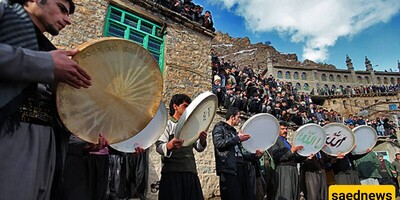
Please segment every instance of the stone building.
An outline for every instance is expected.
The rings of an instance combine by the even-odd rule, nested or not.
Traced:
[[[75,48],[84,43],[96,38],[112,36],[128,39],[140,44],[148,50],[158,62],[163,75],[164,86],[163,93],[163,100],[166,104],[174,93],[185,93],[193,98],[202,92],[211,90],[211,68],[210,49],[212,40],[215,34],[179,14],[157,4],[151,0],[75,0],[76,8],[75,14],[71,16],[73,24],[61,32],[59,36],[49,37],[56,46],[62,49],[68,49]],[[211,137],[209,135],[207,150],[200,155],[196,153],[199,176],[205,197],[211,196],[218,186],[218,179],[215,173],[215,169]],[[157,193],[152,193],[149,187],[160,179],[161,161],[160,155],[155,152],[155,148],[151,146],[150,150],[148,186],[148,199],[157,199]]]
[[[314,88],[315,90],[323,88],[333,88],[337,89],[349,87],[367,86],[374,85],[393,85],[400,84],[400,72],[386,72],[374,71],[369,60],[366,63],[366,71],[358,70],[354,70],[354,68],[350,58],[347,55],[346,63],[348,70],[338,69],[334,66],[326,67],[322,67],[319,65],[309,67],[287,66],[279,66],[267,61],[267,65],[268,73],[283,81],[292,83],[299,91],[310,92]]]

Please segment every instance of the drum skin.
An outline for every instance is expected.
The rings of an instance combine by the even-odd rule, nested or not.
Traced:
[[[355,138],[353,132],[346,126],[340,123],[331,123],[322,127],[325,131],[327,135],[326,142],[326,146],[321,150],[324,152],[329,155],[333,156],[337,156],[339,153],[344,154],[346,154],[350,152],[353,148],[355,144]]]
[[[186,109],[179,120],[178,120],[175,132],[175,136],[176,138],[184,140],[183,146],[188,146],[193,144],[198,138],[202,130],[203,131],[207,131],[213,120],[215,116],[218,104],[218,100],[216,96],[211,92],[208,91],[201,94],[192,101]]]
[[[255,153],[257,149],[262,151],[267,149],[274,145],[279,135],[280,127],[278,120],[272,115],[267,113],[261,113],[254,115],[247,120],[243,125],[242,129],[243,133],[251,135],[250,139],[241,143],[248,152]]]
[[[134,153],[136,147],[140,147],[146,149],[155,143],[160,137],[165,130],[168,118],[168,114],[165,105],[161,102],[158,110],[155,116],[145,128],[140,132],[136,135],[129,139],[119,143],[111,144],[110,146],[115,149],[122,152],[130,153]]]
[[[65,126],[69,131],[85,141],[92,143],[97,143],[99,133],[103,133],[106,139],[111,143],[115,143],[123,141],[137,134],[144,129],[157,112],[161,99],[163,87],[162,76],[157,63],[151,54],[145,49],[134,42],[123,39],[110,37],[92,40],[78,47],[79,51],[72,59],[78,63],[92,78],[92,86],[88,88],[76,89],[62,83],[58,84],[56,95],[57,109],[61,120]]]
[[[312,155],[310,154],[315,154],[320,151],[323,147],[326,141],[326,133],[325,131],[322,127],[317,124],[306,124],[297,129],[294,135],[293,142],[294,146],[301,146],[305,147],[301,150],[297,151],[298,154],[306,157]]]
[[[367,153],[367,149],[372,150],[372,149],[375,145],[377,141],[377,133],[375,129],[370,126],[365,125],[361,125],[361,126],[356,127],[352,130],[355,136],[355,143],[356,145],[351,154],[358,155]]]

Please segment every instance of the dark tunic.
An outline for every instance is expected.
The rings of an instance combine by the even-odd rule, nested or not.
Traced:
[[[297,163],[305,159],[296,153],[292,153],[290,149],[286,143],[285,145],[285,139],[282,137],[280,135],[275,144],[268,150],[272,156],[275,162],[276,166],[275,182],[277,185],[277,192],[275,196],[275,200],[298,200],[300,191],[299,190],[299,175],[297,167]]]
[[[301,173],[304,177],[304,181],[303,182],[305,186],[305,190],[304,192],[307,200],[323,200],[328,199],[328,193],[327,182],[326,178],[324,158],[324,154],[320,153],[318,153],[310,160],[305,160],[302,164],[300,170],[301,168]]]
[[[168,120],[166,129],[159,141],[156,142],[157,147],[157,151],[163,155],[162,158],[163,165],[161,173],[161,178],[159,188],[159,193],[158,200],[185,200],[189,199],[194,200],[203,200],[204,198],[197,172],[193,149],[194,148],[198,151],[202,151],[203,149],[198,148],[199,139],[195,144],[165,152],[158,149],[164,149],[161,147],[174,138],[174,135],[177,121],[173,119]]]
[[[334,174],[334,179],[336,184],[341,185],[361,185],[360,180],[358,175],[355,169],[354,159],[356,159],[352,154],[348,154],[342,159],[338,159],[334,158],[334,160],[332,163],[332,167]]]
[[[106,196],[108,177],[108,170],[109,159],[108,155],[100,155],[90,154],[86,147],[88,143],[80,139],[75,136],[71,136],[68,152],[65,164],[62,189],[62,200],[105,200]]]

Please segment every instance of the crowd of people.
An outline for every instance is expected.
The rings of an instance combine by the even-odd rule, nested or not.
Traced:
[[[300,92],[289,83],[284,82],[277,79],[271,74],[267,77],[262,77],[261,74],[255,73],[250,65],[246,66],[241,69],[229,61],[225,62],[224,59],[219,60],[212,49],[211,54],[213,66],[213,72],[212,91],[218,98],[218,104],[220,108],[237,107],[241,111],[249,116],[259,113],[270,113],[279,120],[285,121],[292,125],[299,126],[309,123],[325,124],[331,122],[345,123],[348,125],[369,125],[375,128],[379,136],[396,136],[396,130],[397,126],[394,122],[385,116],[381,116],[374,119],[368,119],[367,117],[354,115],[347,116],[343,116],[335,110],[324,108],[312,102],[310,95],[304,92]],[[369,91],[397,91],[398,87],[371,87]],[[367,90],[361,89],[355,90],[364,92]]]
[[[400,84],[392,85],[370,85],[366,86],[350,87],[351,86],[343,87],[337,87],[331,86],[331,88],[327,87],[317,88],[316,93],[314,89],[309,93],[312,95],[326,95],[324,96],[331,95],[329,96],[338,95],[345,95],[349,96],[360,95],[381,95],[389,93],[395,93],[400,92]]]
[[[215,32],[214,24],[211,12],[209,11],[205,11],[203,15],[203,10],[204,10],[203,6],[196,4],[191,0],[154,0],[161,5],[178,13],[179,13],[190,20],[195,22],[206,28],[213,32]]]

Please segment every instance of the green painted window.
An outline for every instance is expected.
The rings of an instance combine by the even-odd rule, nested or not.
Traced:
[[[161,33],[161,26],[149,21],[134,14],[120,9],[116,7],[110,5],[108,9],[106,19],[106,23],[104,33],[105,36],[111,36],[118,37],[130,40],[135,42],[141,45],[150,52],[158,63],[161,71],[163,71],[164,55],[164,42],[163,33]]]

